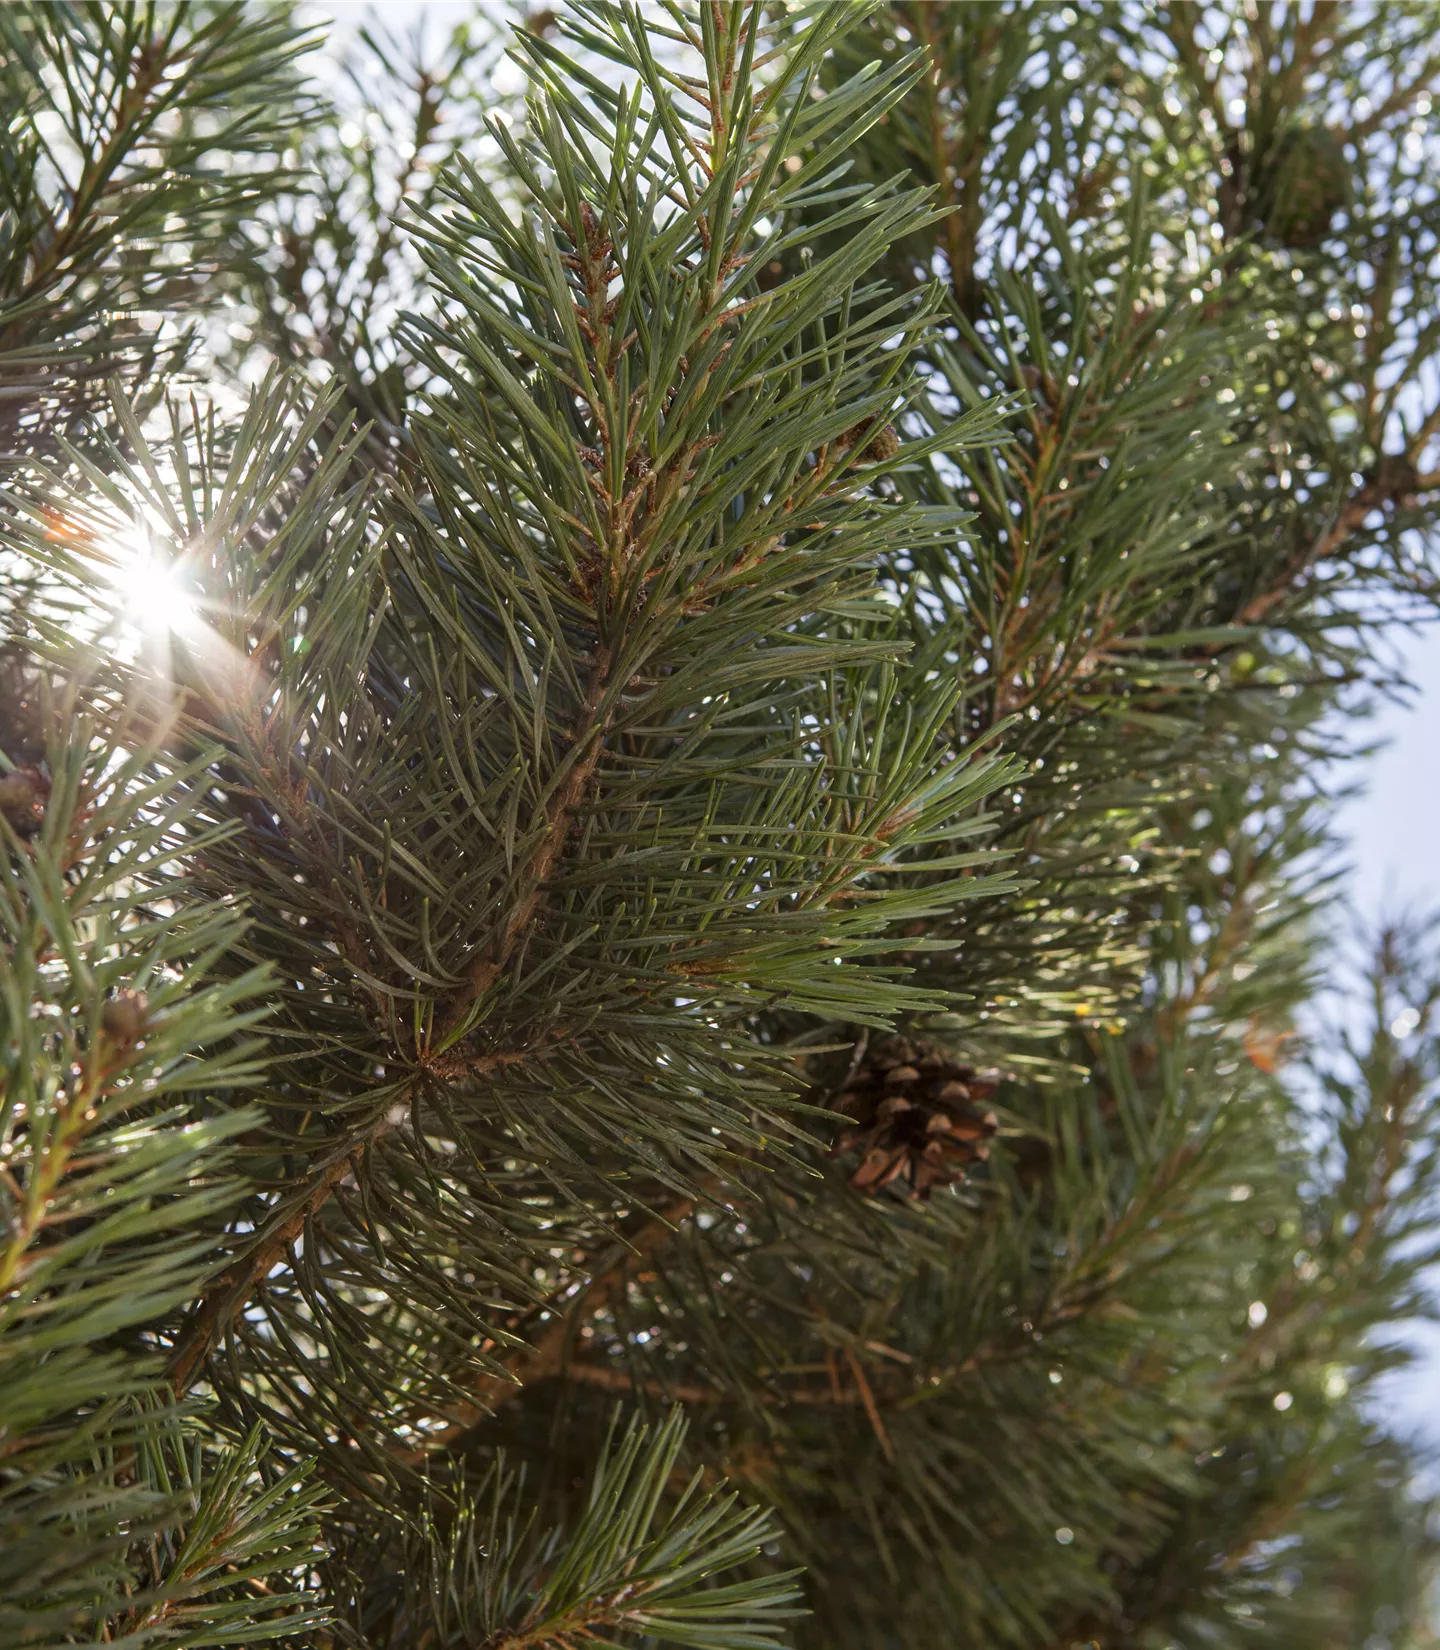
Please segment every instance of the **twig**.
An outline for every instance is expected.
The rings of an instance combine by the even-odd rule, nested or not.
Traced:
[[[503,1373],[479,1372],[471,1385],[472,1397],[449,1412],[449,1425],[426,1435],[420,1449],[399,1453],[409,1464],[418,1464],[431,1454],[445,1448],[491,1414],[497,1405],[518,1394],[526,1385],[559,1373],[566,1365],[569,1344],[581,1325],[604,1310],[622,1291],[632,1264],[656,1251],[693,1212],[695,1200],[685,1196],[651,1219],[634,1235],[617,1239],[625,1246],[621,1257],[605,1270],[595,1275],[563,1314],[556,1317],[531,1345],[520,1347],[502,1362]]]
[[[212,1346],[269,1272],[283,1261],[291,1245],[348,1174],[358,1170],[366,1152],[398,1122],[399,1104],[388,1109],[359,1139],[347,1143],[342,1152],[321,1168],[299,1206],[277,1227],[272,1228],[204,1292],[177,1339],[167,1370],[173,1392],[180,1397],[193,1382]]]
[[[872,1391],[863,1369],[852,1348],[845,1346],[844,1352],[856,1381],[871,1426],[888,1462],[893,1465],[895,1461],[895,1456]]]
[[[285,1259],[291,1245],[352,1171],[358,1173],[368,1151],[409,1116],[409,1104],[422,1077],[417,1076],[367,1128],[349,1141],[317,1171],[299,1205],[280,1225],[271,1227],[202,1294],[175,1343],[167,1369],[172,1391],[181,1396],[195,1380],[209,1351],[266,1276]],[[482,1057],[452,1050],[426,1068],[424,1074],[451,1080],[462,1075],[479,1076],[534,1056],[535,1050],[501,1050]]]
[[[545,833],[526,866],[524,878],[531,886],[511,917],[497,943],[474,961],[467,981],[451,1005],[449,1024],[453,1027],[469,1007],[491,987],[514,953],[517,943],[537,915],[546,891],[546,882],[567,842],[575,812],[598,765],[609,718],[600,716],[600,707],[609,681],[611,654],[602,642],[594,655],[587,692],[572,742],[573,761],[569,773],[547,809]]]

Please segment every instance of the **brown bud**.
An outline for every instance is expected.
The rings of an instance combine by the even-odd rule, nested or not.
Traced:
[[[1419,490],[1419,473],[1413,461],[1406,454],[1385,454],[1372,474],[1370,491],[1402,507],[1413,507]]]
[[[861,462],[882,462],[892,458],[898,453],[900,445],[899,438],[893,426],[888,424],[872,435],[860,454]],[[844,431],[835,441],[834,446],[843,451],[851,449],[874,427],[871,420],[863,420]]]
[[[0,778],[0,812],[18,836],[27,838],[37,833],[44,820],[44,804],[49,792],[49,784],[39,770],[33,767],[21,767]]]
[[[887,424],[870,442],[863,451],[862,458],[872,462],[886,462],[896,457],[900,449],[899,437],[893,426]]]
[[[149,1010],[148,998],[144,992],[124,988],[105,1002],[101,1012],[101,1026],[107,1038],[121,1048],[131,1047],[142,1038],[148,1026]]]
[[[611,244],[605,234],[603,228],[592,207],[586,202],[581,203],[581,218],[586,247],[592,258],[605,256],[611,249]]]

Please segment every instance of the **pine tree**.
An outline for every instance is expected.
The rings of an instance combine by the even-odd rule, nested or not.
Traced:
[[[1424,1645],[1436,1532],[1417,1447],[1384,1420],[1404,1320],[1427,1314],[1440,1134],[1440,945],[1422,917],[1386,929],[1332,1036],[1338,916],[1330,802],[1367,693],[1389,686],[1388,631],[1434,602],[1437,56],[1420,5],[1188,6],[573,0],[505,29],[479,14],[436,51],[362,33],[351,83],[307,79],[310,37],[282,5],[16,5],[0,11],[6,105],[0,340],[4,648],[0,681],[0,1643],[559,1650],[585,1643],[763,1647]]]

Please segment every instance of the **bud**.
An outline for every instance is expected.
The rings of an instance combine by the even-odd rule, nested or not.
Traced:
[[[107,1000],[102,1007],[101,1024],[106,1037],[118,1047],[127,1048],[135,1044],[144,1034],[148,1026],[149,1004],[145,992],[128,989],[123,989]]]
[[[27,838],[36,834],[43,823],[45,801],[49,793],[49,784],[36,767],[22,767],[0,777],[0,813],[19,837]]]
[[[887,424],[870,442],[863,451],[862,457],[869,462],[886,462],[896,457],[900,449],[900,442],[896,431],[893,426]]]
[[[1261,214],[1266,232],[1290,248],[1314,247],[1328,234],[1335,214],[1352,203],[1354,188],[1354,168],[1345,155],[1345,135],[1319,125],[1296,124],[1282,134],[1271,157],[1261,189]]]
[[[899,437],[893,425],[887,424],[875,433],[861,451],[860,458],[862,462],[884,462],[896,456],[900,447]],[[873,425],[867,420],[851,426],[836,439],[835,445],[842,450],[847,450],[854,446]]]

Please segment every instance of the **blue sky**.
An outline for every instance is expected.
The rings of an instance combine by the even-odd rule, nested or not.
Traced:
[[[1407,706],[1386,706],[1369,731],[1385,745],[1362,764],[1363,791],[1341,807],[1337,822],[1349,845],[1350,870],[1348,892],[1358,917],[1372,925],[1386,917],[1440,905],[1440,625],[1410,638],[1404,650],[1408,675],[1416,692]],[[1415,1428],[1440,1448],[1440,1325],[1412,1333],[1422,1353],[1421,1362],[1389,1385],[1386,1398],[1402,1426]]]
[[[1370,917],[1440,902],[1440,698],[1440,629],[1432,628],[1411,640],[1406,649],[1408,672],[1418,694],[1408,707],[1389,707],[1377,718],[1374,730],[1388,740],[1387,746],[1365,762],[1366,793],[1342,808],[1339,821],[1351,844],[1351,892],[1361,913]]]

